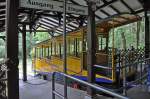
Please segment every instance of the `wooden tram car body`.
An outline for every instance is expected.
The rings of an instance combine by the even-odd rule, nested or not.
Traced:
[[[97,42],[96,45],[97,45],[96,52],[96,63],[95,65],[99,68],[95,68],[96,76],[96,82],[101,83],[107,83],[111,84],[117,81],[117,77],[116,72],[117,72],[115,60],[116,60],[115,55],[116,55],[115,50],[116,49],[112,48],[113,52],[111,53],[108,52],[108,45],[109,31],[113,28],[141,20],[139,16],[137,16],[129,14],[120,14],[122,15],[117,15],[111,18],[106,19],[96,23],[96,32],[97,38],[95,38]],[[34,44],[33,50],[34,54],[33,61],[33,65],[34,71],[35,71],[41,74],[45,74],[57,71],[63,72],[63,38],[61,34],[60,36],[54,37],[48,40],[39,43],[35,45]],[[87,80],[87,44],[86,37],[87,29],[86,27],[82,27],[78,29],[78,30],[67,33],[67,73],[75,77],[83,80]],[[134,71],[134,69],[130,69],[132,70],[127,73],[129,77]],[[123,75],[120,75],[119,79],[122,78]]]

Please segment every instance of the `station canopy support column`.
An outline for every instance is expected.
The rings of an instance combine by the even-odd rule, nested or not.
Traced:
[[[88,81],[89,83],[93,83],[95,82],[95,78],[94,67],[93,69],[95,62],[96,64],[96,55],[95,57],[96,49],[96,41],[95,37],[96,38],[95,23],[95,9],[93,9],[95,5],[96,4],[91,1],[93,0],[89,0],[88,5],[88,14],[89,12],[88,17],[87,21],[88,19],[87,28],[87,48],[88,46],[87,55],[87,63],[88,77]],[[94,93],[94,91],[90,88],[87,89],[88,93],[88,94],[93,95]]]
[[[23,50],[22,48],[23,54],[23,58],[22,56],[23,60],[23,81],[27,81],[27,64],[26,51],[26,26],[27,25],[23,24],[22,37],[22,46]]]
[[[145,1],[147,0],[143,0],[143,4],[145,11],[145,58],[149,58],[150,56],[150,1],[149,0]]]
[[[6,0],[7,4],[6,17],[6,57],[8,60],[7,64],[8,68],[7,74],[8,80],[7,84],[8,92],[8,99],[19,99],[19,77],[18,66],[19,62],[18,57],[18,32],[17,25],[18,25],[17,23],[18,19],[17,21],[18,10],[19,0]]]
[[[64,47],[63,52],[64,50],[63,57],[63,62],[64,60],[63,64],[64,68],[63,72],[67,74],[67,54],[66,50],[67,52],[67,47],[66,34],[66,12],[67,14],[66,10],[66,6],[67,0],[64,0],[63,3],[63,39]],[[65,98],[63,99],[67,99],[67,79],[68,78],[64,77],[64,96]]]

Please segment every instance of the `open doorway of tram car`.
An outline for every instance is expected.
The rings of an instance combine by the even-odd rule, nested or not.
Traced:
[[[123,41],[117,41],[118,39],[116,35],[115,37],[115,28],[131,23],[136,22],[141,20],[142,19],[138,16],[130,14],[123,14],[119,15],[116,15],[112,17],[102,21],[96,23],[96,38],[95,38],[97,42],[96,53],[95,52],[96,58],[96,64],[92,67],[95,68],[96,79],[95,83],[105,86],[109,87],[114,88],[122,86],[122,80],[124,76],[124,69],[122,69],[126,64],[131,63],[137,60],[138,59],[142,58],[143,53],[144,52],[139,49],[132,48],[126,47],[126,40],[124,36],[126,36],[124,34],[120,34],[122,38],[120,39]],[[33,65],[34,71],[38,74],[42,75],[45,79],[51,79],[50,74],[53,72],[63,72],[63,58],[62,60],[63,52],[63,42],[62,35],[51,38],[51,39],[35,44],[33,50],[35,54],[33,56]],[[87,44],[86,37],[87,29],[86,27],[82,27],[77,30],[72,32],[67,33],[67,73],[79,79],[81,79],[87,81]],[[127,72],[127,81],[134,80],[135,76],[138,72],[136,66],[134,67],[136,68],[130,67],[126,68]],[[123,42],[122,46],[123,50],[116,48],[115,42]],[[75,87],[73,86],[79,85],[78,89],[79,88],[81,88],[80,85],[75,82],[70,81],[68,80],[70,86]],[[60,84],[63,77],[62,77],[58,74],[56,78],[58,78]]]

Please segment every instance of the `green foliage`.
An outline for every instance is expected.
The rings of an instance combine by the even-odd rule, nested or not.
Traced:
[[[34,35],[32,41],[33,39],[33,44],[35,44],[35,43],[43,41],[49,39],[49,34],[46,32],[37,32],[35,36]]]
[[[33,45],[37,43],[38,42],[45,41],[43,40],[49,39],[49,34],[46,32],[36,32],[36,34],[32,34],[34,33],[30,34],[28,31],[26,34],[26,46],[27,50],[26,48],[27,52],[27,56],[30,57],[32,56],[32,49]],[[19,55],[20,59],[22,55],[22,35],[23,34],[19,33]]]
[[[114,32],[114,38],[115,38],[114,43],[115,48],[123,49],[121,48],[123,48],[123,44],[121,36],[121,33],[124,33],[126,41],[126,47],[127,49],[131,47],[131,46],[135,46],[133,47],[137,48],[137,22],[133,23],[127,25],[121,26],[111,30],[109,34],[109,47],[112,47],[112,38],[113,36],[112,36]],[[139,37],[141,38],[138,39],[139,43],[138,48],[140,47],[144,47],[144,40],[145,42],[144,38],[145,40],[144,31],[144,20],[140,21],[141,24],[140,25]]]
[[[26,46],[27,50],[26,48],[27,52],[27,56],[30,57],[31,50],[33,45],[37,43],[38,42],[45,41],[43,40],[49,39],[49,34],[46,32],[37,32],[36,35],[32,34],[32,36],[28,31],[26,34]],[[5,56],[5,43],[1,38],[0,40],[0,58],[4,58]],[[19,57],[21,60],[22,56],[22,35],[20,32],[18,38],[19,36],[19,45],[18,43],[19,47]],[[4,33],[0,33],[2,35],[6,34]]]

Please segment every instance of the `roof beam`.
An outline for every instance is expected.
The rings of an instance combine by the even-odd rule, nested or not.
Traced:
[[[47,22],[44,20],[40,20],[40,21],[45,23],[48,24],[53,25],[51,26],[56,26],[58,25]]]
[[[114,5],[109,5],[109,7],[117,13],[120,14],[120,11],[113,6]],[[107,3],[109,2],[105,0],[101,0],[105,3]]]
[[[143,10],[145,9],[142,9],[138,10],[131,14],[137,14],[145,11]]]
[[[42,24],[39,26],[47,30],[49,30],[49,27],[47,27]]]
[[[62,34],[63,32],[63,30],[61,31],[57,29],[56,28],[55,32],[58,31],[61,32],[58,34]],[[58,33],[59,32],[57,32],[57,33]]]
[[[2,16],[6,16],[6,14],[0,14],[0,18]]]
[[[131,13],[134,13],[135,11],[123,0],[121,0],[119,1],[129,9]]]
[[[56,19],[52,20],[48,18],[43,18],[50,21],[56,24],[58,24],[60,23],[58,22],[53,21]],[[68,28],[72,30],[73,27],[74,28],[77,28],[73,26],[68,24],[69,26],[71,26],[66,28]],[[60,25],[56,26],[58,27]],[[63,22],[62,20],[61,22]],[[71,27],[72,27],[72,28],[69,28]]]
[[[0,21],[6,20],[6,18],[0,18]]]
[[[5,9],[6,11],[6,6],[0,6],[0,9]]]
[[[102,19],[101,17],[95,14],[95,17],[99,19],[99,20]]]
[[[5,11],[7,10],[5,9],[0,9],[0,12]]]
[[[40,24],[45,26],[51,29],[51,28],[55,28],[54,27],[47,24],[43,22],[39,22]]]
[[[95,14],[95,17],[99,19],[99,20],[102,19],[103,19],[103,18]],[[88,4],[88,0],[84,0],[87,4]],[[79,4],[78,3],[78,5],[79,5]]]
[[[59,24],[59,22],[53,21],[56,19],[52,20],[50,19],[46,17],[47,18],[43,18],[45,19],[52,22],[56,24]]]
[[[112,0],[108,2],[103,4],[104,5],[102,5],[96,8],[98,9],[95,10],[98,10],[102,8],[111,4],[118,1],[119,0]]]
[[[48,30],[51,31],[56,31],[56,30],[62,32],[56,28],[57,29],[53,30],[54,27],[52,27],[42,23],[40,23],[42,28],[42,25],[46,27],[47,27]],[[60,34],[59,32],[58,34]],[[44,28],[44,27],[43,26],[43,28]],[[45,29],[46,29],[47,28],[45,28]]]
[[[110,7],[116,12],[119,14],[122,13],[112,5],[108,6]]]
[[[78,28],[77,27],[71,24],[71,22],[68,22],[68,25],[74,28]]]
[[[62,32],[63,32],[63,29],[59,28],[55,29]]]
[[[111,16],[103,10],[104,11],[100,10],[101,12],[108,16]],[[103,18],[95,14],[95,17],[99,19],[99,20],[102,19],[103,19]],[[110,3],[106,1],[107,0],[101,0],[105,3],[103,4]],[[87,4],[88,2],[89,1],[85,0],[86,2]]]
[[[5,18],[5,16],[0,16],[0,20],[2,18]]]
[[[42,23],[39,23],[42,25],[48,28],[49,28],[49,30],[53,28],[53,27],[50,26],[46,24]]]
[[[108,16],[112,16],[110,14],[103,10],[100,10],[101,12]]]
[[[67,23],[66,27],[72,30],[77,29],[73,27],[72,27],[68,24]]]
[[[59,28],[63,25],[59,26],[58,26],[51,29],[51,31],[54,31],[58,29],[56,28]],[[71,23],[69,22],[69,21],[65,23],[67,24]],[[76,28],[76,27],[75,26],[75,28]]]
[[[78,5],[78,3],[73,0],[70,0],[72,3]]]
[[[58,22],[53,21],[56,19],[52,20],[48,18],[43,18],[50,21],[56,24],[58,24],[60,23]],[[72,30],[72,28],[69,28],[68,26],[68,28]],[[60,25],[56,26],[58,27]],[[61,22],[63,22],[62,20]],[[73,27],[72,25],[71,27]],[[75,28],[76,28],[76,27],[75,26]]]

